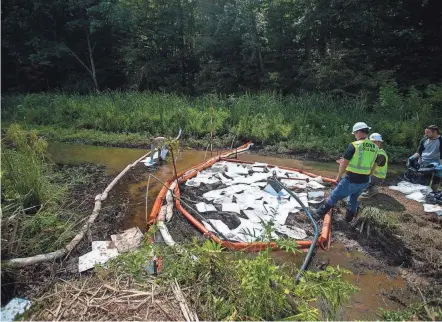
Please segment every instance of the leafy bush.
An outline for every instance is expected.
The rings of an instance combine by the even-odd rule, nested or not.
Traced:
[[[277,320],[285,319],[296,320],[317,320],[321,312],[311,304],[316,300],[320,300],[324,303],[323,318],[334,318],[337,311],[350,297],[356,288],[342,279],[342,275],[350,272],[338,268],[328,267],[325,271],[315,272],[305,271],[298,285],[294,282],[297,268],[290,265],[277,265],[269,248],[258,253],[225,252],[220,245],[208,240],[203,243],[194,240],[192,244],[169,247],[158,244],[146,245],[138,251],[118,257],[110,263],[108,271],[102,274],[130,274],[137,279],[143,279],[146,273],[143,269],[147,258],[151,257],[152,251],[162,258],[162,269],[159,282],[165,284],[175,280],[184,288],[191,288],[190,299],[199,317],[205,320]],[[288,239],[277,240],[281,250],[292,253],[300,253],[294,240]],[[259,239],[269,243],[274,233],[274,221],[264,222],[264,231]]]
[[[428,305],[425,302],[413,304],[403,310],[397,311],[393,311],[382,309],[380,310],[385,321],[408,321],[413,320],[420,321],[438,321],[442,319],[442,308],[436,306]]]

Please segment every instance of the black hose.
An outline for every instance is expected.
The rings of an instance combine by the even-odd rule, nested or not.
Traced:
[[[209,221],[204,219],[204,217],[197,211],[199,210],[194,209],[187,203],[183,200],[187,200],[189,203],[189,200],[178,197],[175,195],[173,190],[169,187],[161,180],[154,175],[150,174],[149,176],[154,178],[155,179],[159,182],[170,191],[173,197],[177,199],[186,206],[186,207],[197,215],[200,221],[203,221],[210,225],[216,234],[224,240],[231,241],[233,241],[227,238]]]
[[[319,238],[319,231],[317,223],[311,215],[307,207],[303,203],[297,195],[279,181],[275,175],[270,180],[274,182],[282,189],[288,192],[301,206],[304,211],[311,222],[314,230],[314,237],[311,245],[303,263],[296,277],[295,282],[297,284],[302,276],[302,274],[307,268],[316,247],[316,244]]]

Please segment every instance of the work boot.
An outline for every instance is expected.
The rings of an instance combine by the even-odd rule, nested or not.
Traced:
[[[347,209],[346,212],[345,216],[345,220],[349,223],[352,221],[355,216],[355,212],[354,214],[351,210]]]
[[[317,221],[323,218],[324,218],[325,214],[333,207],[330,206],[326,203],[325,202],[322,206],[317,209],[310,209],[310,213],[315,220]]]
[[[363,200],[369,199],[379,194],[379,188],[376,186],[372,186],[363,191],[365,192],[363,192],[360,196],[360,199]]]

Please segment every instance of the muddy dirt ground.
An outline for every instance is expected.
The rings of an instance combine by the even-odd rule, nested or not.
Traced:
[[[355,271],[363,272],[367,270],[381,271],[388,275],[400,275],[406,280],[408,288],[418,295],[421,290],[429,303],[437,306],[442,304],[442,218],[433,213],[424,213],[422,204],[408,199],[399,192],[391,190],[386,187],[381,187],[379,194],[368,200],[361,200],[361,207],[376,207],[390,215],[395,216],[399,219],[399,224],[394,229],[372,229],[368,237],[366,230],[360,233],[361,221],[356,217],[350,225],[343,220],[345,211],[343,207],[336,209],[333,218],[332,231],[333,241],[342,242],[348,250],[357,249],[367,256],[354,261]],[[408,303],[398,294],[386,294],[400,302]]]
[[[70,254],[68,258],[63,258],[54,262],[48,262],[22,268],[2,270],[2,305],[7,303],[9,299],[17,296],[30,298],[37,296],[49,288],[60,279],[69,279],[90,273],[78,273],[78,257],[91,251],[91,240],[110,240],[111,235],[120,231],[121,223],[127,214],[129,199],[125,187],[133,178],[126,175],[109,194],[107,200],[102,203],[102,208],[99,215],[86,236]],[[94,206],[94,200],[96,195],[102,192],[114,177],[106,175],[104,167],[91,164],[72,165],[57,165],[58,171],[63,172],[76,172],[89,177],[88,181],[71,187],[63,207],[68,207],[75,212],[80,213],[86,218],[90,215]]]

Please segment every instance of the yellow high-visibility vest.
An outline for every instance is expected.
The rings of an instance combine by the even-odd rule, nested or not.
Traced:
[[[370,175],[371,170],[375,162],[379,149],[376,144],[375,144],[368,139],[361,139],[363,140],[356,141],[352,143],[355,148],[355,152],[352,158],[349,162],[346,171],[359,174],[366,175]]]
[[[378,154],[378,155],[382,155],[386,158],[386,162],[384,166],[381,167],[379,166],[376,167],[374,172],[373,175],[378,178],[381,179],[385,179],[387,174],[388,168],[388,157],[386,153],[383,149],[379,149]]]

